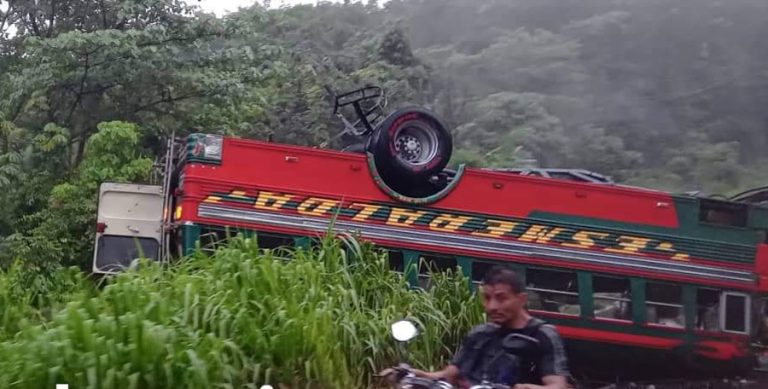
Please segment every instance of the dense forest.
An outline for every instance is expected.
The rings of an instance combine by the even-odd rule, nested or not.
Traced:
[[[90,252],[97,186],[104,180],[147,181],[166,135],[202,131],[338,149],[342,123],[333,116],[324,84],[341,90],[372,83],[386,89],[390,109],[415,103],[433,109],[452,130],[456,147],[453,162],[499,167],[566,167],[590,169],[623,183],[675,191],[702,191],[708,194],[729,194],[768,182],[768,66],[768,1],[756,0],[374,0],[275,8],[264,2],[220,18],[200,11],[193,1],[167,0],[0,0],[0,207],[0,264],[16,259],[34,259],[34,266],[84,265]]]

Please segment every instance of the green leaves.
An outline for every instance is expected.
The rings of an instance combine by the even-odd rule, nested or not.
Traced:
[[[56,125],[52,123],[47,123],[43,129],[42,133],[36,136],[34,139],[36,146],[42,151],[46,153],[50,153],[59,148],[65,147],[68,143],[70,139],[70,133],[68,129]]]
[[[93,293],[88,282],[69,271],[53,272],[46,286],[51,290],[38,305],[30,305],[29,281],[14,287],[24,273],[16,268],[0,275],[0,341],[0,384],[7,388],[41,386],[50,381],[65,382],[78,387],[120,388],[130,387],[161,388],[259,387],[264,384],[317,388],[355,388],[376,385],[372,374],[400,361],[396,343],[389,335],[390,323],[406,316],[419,321],[421,335],[409,345],[410,363],[423,368],[433,368],[446,363],[468,329],[482,320],[480,305],[469,291],[469,281],[456,274],[435,274],[431,289],[424,291],[411,290],[402,276],[389,270],[387,256],[356,240],[325,238],[308,250],[288,249],[290,261],[275,256],[273,251],[258,248],[255,239],[237,236],[207,256],[200,251],[169,269],[145,262],[139,268],[106,280],[103,288]],[[20,327],[7,319],[29,321]],[[355,253],[353,262],[346,253]],[[48,309],[49,315],[38,314]]]
[[[560,165],[564,161],[566,140],[562,122],[546,110],[542,104],[542,96],[530,94],[496,93],[468,106],[469,113],[477,119],[457,128],[456,133],[457,144],[470,149],[474,148],[476,152],[485,154],[485,164],[497,167],[507,167],[525,165]]]
[[[99,132],[90,137],[85,147],[83,160],[69,180],[52,187],[47,199],[47,207],[24,218],[27,229],[9,240],[10,250],[5,255],[14,255],[31,261],[53,264],[77,265],[85,268],[92,251],[98,187],[104,181],[125,182],[146,182],[152,167],[152,160],[141,156],[138,150],[140,130],[136,125],[122,122],[99,123]],[[67,130],[53,125],[46,127],[45,134],[35,139],[44,147],[48,146],[57,147],[60,141],[65,141]]]
[[[88,27],[67,29],[63,23],[54,35],[30,34],[27,38],[18,65],[20,71],[10,75],[9,82],[13,87],[14,105],[21,108],[16,121],[51,122],[70,129],[73,141],[80,143],[96,130],[97,123],[114,120],[128,120],[153,129],[157,132],[168,132],[193,125],[199,106],[209,103],[228,105],[247,93],[248,85],[262,81],[270,73],[264,71],[262,61],[278,55],[271,44],[262,49],[260,41],[254,41],[253,27],[200,14],[190,18],[184,2],[173,0],[127,1],[106,1],[96,10],[103,13],[103,23],[88,25],[90,15],[79,15]],[[75,6],[73,12],[88,12]],[[64,20],[70,16],[56,14]],[[76,163],[82,157],[78,153]]]
[[[161,137],[174,131],[183,134],[188,128],[203,126],[214,129],[235,124],[235,130],[251,119],[241,113],[264,93],[257,86],[277,74],[279,49],[272,43],[261,40],[252,24],[217,19],[209,15],[193,15],[189,6],[179,0],[84,1],[60,2],[51,0],[39,2],[14,2],[14,17],[5,20],[14,24],[18,34],[11,40],[0,40],[0,64],[9,64],[14,68],[0,75],[0,187],[6,188],[0,202],[7,211],[0,219],[0,239],[15,249],[0,255],[8,260],[17,254],[33,260],[83,264],[91,247],[90,225],[95,213],[95,189],[105,180],[129,181],[146,179],[152,159],[139,158],[139,151],[157,151],[162,143]],[[265,59],[271,60],[271,68],[263,65]]]

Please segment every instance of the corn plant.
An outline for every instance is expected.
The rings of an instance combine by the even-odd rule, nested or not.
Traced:
[[[386,256],[371,245],[350,237],[328,237],[309,248],[291,248],[280,252],[259,248],[254,238],[237,237],[209,252],[199,251],[169,268],[143,261],[138,267],[108,279],[96,293],[85,278],[69,284],[64,293],[68,300],[53,299],[44,307],[35,307],[29,296],[9,299],[7,281],[0,275],[0,311],[3,315],[0,343],[0,388],[42,388],[65,382],[76,388],[257,388],[266,383],[294,388],[361,388],[379,385],[372,373],[397,363],[401,355],[389,332],[390,323],[405,316],[418,321],[421,333],[409,346],[409,362],[423,368],[438,368],[446,362],[467,330],[482,319],[480,306],[459,273],[434,274],[430,290],[412,289],[401,275],[389,270]]]

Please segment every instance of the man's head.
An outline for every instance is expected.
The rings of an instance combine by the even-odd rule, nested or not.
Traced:
[[[487,272],[483,280],[482,287],[483,302],[485,311],[489,321],[502,326],[512,327],[517,319],[526,316],[525,307],[527,303],[527,295],[524,284],[518,275],[513,271],[507,268],[499,266],[495,266]]]

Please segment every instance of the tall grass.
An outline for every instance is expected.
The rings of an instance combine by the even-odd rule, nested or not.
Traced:
[[[258,248],[255,239],[239,237],[208,255],[200,251],[177,265],[165,268],[146,263],[136,270],[114,277],[99,291],[94,293],[87,280],[61,276],[59,293],[70,300],[52,299],[39,308],[27,298],[7,297],[8,281],[20,274],[0,273],[0,320],[0,388],[52,388],[57,383],[68,383],[75,388],[256,388],[266,383],[294,388],[363,388],[377,385],[371,374],[400,360],[399,350],[389,334],[390,323],[405,316],[418,321],[422,335],[408,345],[409,362],[423,368],[437,368],[445,363],[466,331],[482,319],[480,307],[468,288],[467,281],[457,274],[435,274],[430,290],[411,290],[402,276],[389,270],[386,256],[353,239],[325,239],[312,249],[296,249],[282,254]]]

